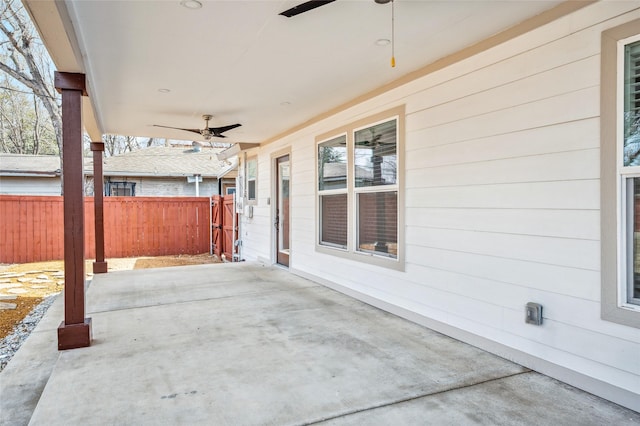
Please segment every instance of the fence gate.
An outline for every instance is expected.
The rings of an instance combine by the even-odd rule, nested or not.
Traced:
[[[222,228],[223,234],[223,246],[222,250],[229,261],[233,261],[233,255],[237,252],[237,248],[234,245],[234,234],[238,227],[238,216],[234,211],[234,195],[229,195],[224,197],[223,198]],[[234,219],[234,214],[235,216],[235,222]]]
[[[222,206],[223,198],[218,195],[212,197],[212,236],[213,252],[216,256],[220,257],[223,251],[222,224]]]

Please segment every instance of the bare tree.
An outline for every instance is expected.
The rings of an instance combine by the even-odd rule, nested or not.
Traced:
[[[4,89],[0,93],[0,152],[27,154],[58,154],[58,148],[51,122],[46,118],[47,114],[42,104],[34,94],[20,89],[6,77],[0,81],[0,88]]]
[[[42,44],[21,3],[16,0],[3,0],[0,10],[0,70],[30,91],[36,96],[46,111],[50,119],[59,153],[62,153],[62,130],[61,107],[53,82],[53,68],[45,48]],[[41,120],[38,116],[37,121]]]
[[[118,135],[106,134],[102,136],[105,147],[105,156],[109,156],[118,155],[127,152],[133,151],[141,148],[139,142],[137,138],[132,136],[126,136]]]

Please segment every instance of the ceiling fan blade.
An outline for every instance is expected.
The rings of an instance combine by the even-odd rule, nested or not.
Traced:
[[[241,124],[232,124],[234,125],[230,125],[219,127],[210,127],[209,130],[212,134],[213,136],[220,137],[226,137],[221,134],[227,131],[241,126]]]
[[[173,129],[191,132],[201,134],[201,130],[199,129],[191,129],[179,128],[167,126],[157,125],[152,125],[155,127],[159,127]]]
[[[284,16],[289,18],[300,14],[314,9],[327,4],[334,2],[336,0],[310,0],[312,1],[307,1],[285,11],[279,14],[280,15]]]

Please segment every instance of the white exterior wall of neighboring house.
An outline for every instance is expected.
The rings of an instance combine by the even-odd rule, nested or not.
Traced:
[[[188,183],[186,177],[168,178],[134,177],[126,177],[110,176],[105,178],[105,182],[109,180],[112,182],[131,182],[135,183],[135,196],[149,196],[153,197],[174,196],[187,196],[192,197],[196,196],[195,183]],[[213,195],[218,195],[218,180],[214,178],[202,178],[202,182],[199,183],[199,196],[206,197]]]
[[[46,177],[24,176],[19,177],[7,176],[2,176],[0,179],[0,194],[5,195],[18,195],[41,196],[61,196],[61,181],[59,177]]]
[[[600,231],[600,136],[599,129],[601,32],[640,17],[638,2],[599,2],[372,98],[248,154],[258,154],[258,199],[251,219],[242,215],[243,258],[274,263],[272,155],[287,148],[291,150],[291,271],[318,280],[371,303],[637,410],[640,406],[640,329],[601,320]],[[404,215],[406,262],[402,272],[321,253],[316,250],[317,218],[315,137],[398,105],[406,106]],[[525,303],[534,301],[544,306],[544,324],[540,327],[524,323]]]

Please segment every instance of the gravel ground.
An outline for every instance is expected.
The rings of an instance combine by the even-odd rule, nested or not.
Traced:
[[[59,295],[53,295],[46,298],[32,310],[30,314],[25,317],[21,322],[16,325],[13,332],[0,341],[0,371],[2,371],[39,322],[49,308]]]

